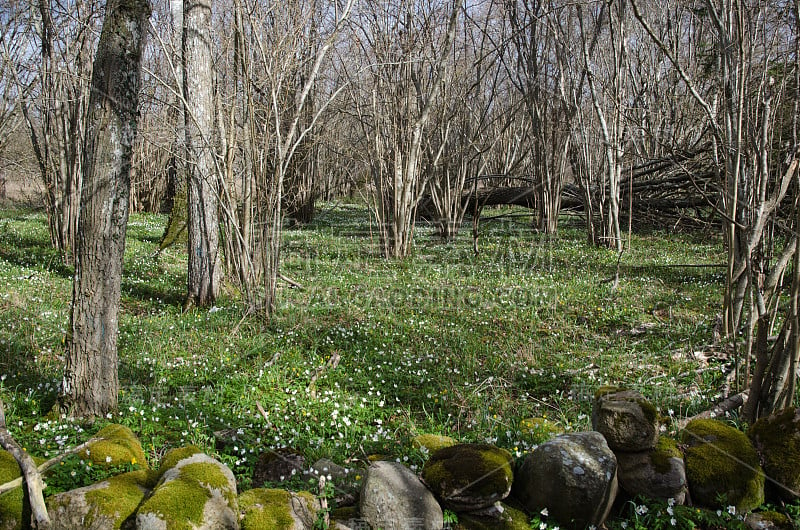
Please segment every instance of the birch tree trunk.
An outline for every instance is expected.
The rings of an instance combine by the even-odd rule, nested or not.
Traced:
[[[205,306],[213,305],[219,293],[220,272],[218,214],[218,179],[213,141],[215,106],[213,89],[211,20],[212,0],[185,0],[183,47],[187,163],[188,185],[187,205],[188,235],[188,286],[187,305]]]
[[[61,390],[61,403],[72,415],[84,417],[103,415],[117,407],[118,381],[117,335],[121,280],[129,202],[131,161],[138,120],[138,93],[141,76],[141,61],[150,10],[149,0],[113,0],[109,3],[94,65],[83,162],[84,181],[78,225],[72,307],[66,357],[66,367]]]

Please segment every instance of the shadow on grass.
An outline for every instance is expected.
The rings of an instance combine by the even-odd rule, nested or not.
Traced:
[[[65,265],[59,252],[52,247],[48,238],[37,234],[23,234],[12,232],[8,224],[0,224],[0,259],[21,267],[34,267],[42,269],[65,278],[73,278],[74,269]],[[43,223],[37,220],[28,222]]]
[[[720,283],[724,280],[725,270],[724,264],[690,265],[622,265],[619,270],[621,278],[628,277],[641,278],[645,277],[658,279],[668,286],[675,287],[686,284],[695,284],[703,282],[712,283]],[[612,278],[616,270],[616,266],[610,265],[605,268],[607,276]]]
[[[185,294],[182,283],[180,289],[162,286],[160,287],[147,283],[134,282],[124,277],[122,283],[122,292],[125,297],[132,298],[148,304],[159,301],[168,306],[181,307],[185,300]]]

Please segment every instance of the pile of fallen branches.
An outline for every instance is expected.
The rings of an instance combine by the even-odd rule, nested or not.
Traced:
[[[689,225],[704,225],[713,221],[715,204],[719,196],[718,172],[708,147],[693,150],[646,162],[628,170],[620,184],[620,202],[623,217],[627,217],[629,206],[636,224],[656,223],[660,225],[670,221],[681,221]],[[513,205],[536,209],[538,192],[537,185],[532,179],[521,177],[501,179],[494,175],[473,179],[480,185],[469,186],[462,194],[462,205],[468,213],[479,212],[485,207],[503,205]],[[590,189],[588,194],[575,183],[568,183],[562,189],[562,212],[578,214],[584,212],[586,197],[602,197],[605,191],[600,189]],[[431,220],[435,218],[432,202],[427,196],[421,202],[418,209],[420,217]],[[508,185],[514,183],[525,185]]]

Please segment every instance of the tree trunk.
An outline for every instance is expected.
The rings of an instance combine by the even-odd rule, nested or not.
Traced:
[[[218,182],[213,141],[214,133],[214,103],[211,42],[211,0],[185,0],[183,45],[186,128],[188,187],[188,288],[187,305],[207,306],[213,304],[219,293],[220,270],[218,222]]]
[[[187,198],[186,151],[185,147],[186,135],[185,125],[186,121],[183,100],[184,89],[183,58],[182,44],[183,40],[183,16],[184,4],[183,0],[169,0],[172,29],[172,51],[174,55],[175,75],[175,102],[169,116],[174,120],[175,136],[167,170],[167,202],[169,210],[169,217],[157,251],[159,253],[173,244],[180,238],[184,238],[187,225]]]
[[[81,198],[70,328],[67,344],[66,367],[61,390],[61,402],[75,416],[94,416],[103,415],[116,408],[118,392],[117,355],[117,337],[121,279],[129,202],[131,157],[138,121],[138,96],[141,74],[141,60],[150,12],[149,0],[112,0],[109,4],[95,61],[84,151],[84,186]]]

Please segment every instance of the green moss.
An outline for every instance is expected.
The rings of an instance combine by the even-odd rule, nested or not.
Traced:
[[[456,530],[530,530],[530,526],[528,518],[525,513],[501,503],[503,511],[499,518],[485,517],[479,517],[465,513],[459,514]]]
[[[172,449],[166,453],[162,459],[158,472],[159,474],[159,478],[168,470],[174,467],[180,461],[184,459],[203,452],[198,446],[190,445],[185,447]]]
[[[202,522],[203,513],[206,503],[211,496],[208,490],[194,480],[185,480],[178,478],[158,487],[154,494],[142,504],[137,513],[142,514],[154,513],[167,524],[167,530],[191,530]]]
[[[14,457],[8,451],[0,450],[0,483],[5,483],[15,479],[21,476],[21,472],[18,464]]]
[[[286,490],[258,488],[244,492],[239,497],[239,506],[243,516],[240,522],[240,530],[260,530],[264,529],[277,530],[290,529],[294,527],[294,520],[291,515],[292,503],[292,494]],[[300,492],[296,493],[307,502],[309,507],[313,506],[315,499],[309,492]]]
[[[173,200],[173,205],[169,215],[168,222],[158,248],[159,252],[162,251],[177,242],[186,243],[187,239],[187,198],[186,185],[179,185]]]
[[[450,489],[455,490],[468,490],[478,496],[492,496],[508,491],[513,480],[513,458],[506,450],[487,444],[461,444],[441,449],[433,454],[424,466],[422,474],[425,481],[435,489],[439,491]]]
[[[691,421],[681,434],[681,441],[689,446],[685,454],[686,469],[693,501],[712,507],[723,508],[727,505],[734,505],[741,512],[752,510],[763,503],[765,478],[755,450],[745,435],[739,431],[719,421],[706,419]]]
[[[110,467],[128,464],[136,464],[145,470],[148,466],[144,452],[139,441],[129,428],[121,425],[111,424],[98,431],[94,436],[101,439],[91,444],[79,453],[80,457],[87,460],[91,460],[93,464],[103,467]]]
[[[86,500],[89,504],[100,508],[100,513],[94,516],[90,513],[85,522],[89,527],[97,515],[103,515],[111,517],[115,522],[113,529],[119,529],[124,521],[134,513],[143,500],[148,489],[154,485],[155,472],[148,470],[138,470],[113,477],[107,480],[108,486],[101,488],[95,489],[86,493]]]
[[[594,399],[596,400],[607,395],[612,394],[626,390],[623,386],[609,385],[604,385],[599,387],[596,391],[594,395]]]
[[[443,448],[452,446],[458,443],[456,440],[448,436],[429,434],[422,434],[415,437],[412,441],[413,446],[418,449],[423,447],[431,453]]]
[[[750,427],[747,434],[756,447],[762,460],[766,474],[780,484],[785,485],[785,489],[774,485],[778,492],[779,496],[787,500],[794,497],[792,491],[796,491],[800,485],[800,418],[797,408],[791,407],[770,416],[760,419]]]
[[[792,528],[790,518],[786,515],[782,513],[775,511],[758,512],[762,519],[767,521],[780,528]]]
[[[658,420],[658,411],[647,399],[641,398],[636,400],[636,402],[640,407],[647,421],[655,424]]]
[[[201,522],[206,503],[211,497],[214,490],[221,494],[229,506],[235,509],[236,505],[235,485],[231,485],[219,462],[213,460],[195,446],[188,446],[183,448],[175,449],[166,454],[156,475],[162,481],[151,497],[144,502],[138,511],[139,514],[155,514],[167,523],[167,530],[181,530],[188,529]],[[166,473],[171,470],[177,471],[167,480],[163,480]],[[184,461],[198,454],[198,461]]]
[[[180,471],[180,478],[187,480],[192,480],[196,481],[207,488],[219,490],[229,505],[234,505],[235,497],[235,491],[232,491],[229,481],[218,464],[207,462],[202,462],[192,463],[181,466]]]
[[[23,509],[24,497],[22,486],[20,486],[0,495],[0,528],[4,529],[11,529],[22,528]]]
[[[683,454],[679,448],[676,441],[662,436],[658,440],[655,447],[650,454],[650,458],[654,468],[659,473],[665,474],[671,470],[671,464],[670,459],[675,458],[683,459]]]

